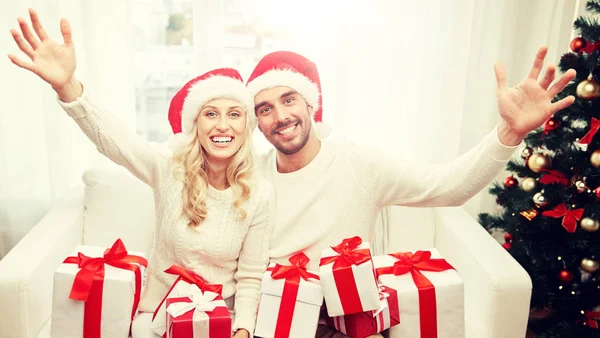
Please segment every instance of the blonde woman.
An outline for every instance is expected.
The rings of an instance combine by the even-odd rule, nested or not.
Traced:
[[[140,304],[141,314],[134,319],[133,337],[157,337],[149,328],[152,314],[176,277],[163,272],[174,263],[196,273],[212,284],[223,284],[223,296],[229,308],[235,311],[233,330],[236,338],[252,336],[259,298],[261,276],[268,264],[270,239],[274,218],[273,194],[271,186],[254,175],[250,140],[254,122],[253,98],[247,93],[243,82],[237,71],[230,69],[219,69],[193,79],[178,92],[171,103],[169,119],[176,136],[173,143],[173,153],[156,150],[147,142],[125,127],[117,117],[96,107],[87,96],[82,85],[75,77],[76,61],[70,26],[67,20],[61,20],[60,28],[65,43],[59,44],[48,37],[35,11],[30,10],[32,30],[24,19],[19,18],[20,31],[11,30],[15,43],[31,60],[26,62],[12,55],[8,56],[14,64],[32,72],[51,85],[58,95],[61,105],[102,153],[116,163],[126,168],[138,178],[150,186],[154,190],[156,220],[154,244],[150,259],[146,286]]]

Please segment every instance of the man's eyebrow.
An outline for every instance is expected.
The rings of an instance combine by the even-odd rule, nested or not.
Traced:
[[[296,94],[298,94],[298,92],[294,90],[291,90],[281,94],[279,98],[282,99],[289,96]],[[264,106],[268,104],[268,102],[267,101],[263,101],[255,105],[255,110],[258,110]]]

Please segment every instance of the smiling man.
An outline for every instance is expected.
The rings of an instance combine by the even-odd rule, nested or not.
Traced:
[[[320,80],[315,64],[301,55],[289,52],[274,52],[264,57],[257,65],[247,84],[253,94],[259,129],[276,148],[263,158],[263,169],[266,176],[274,185],[276,191],[277,215],[270,250],[271,262],[285,264],[291,255],[302,250],[310,259],[308,269],[318,271],[318,263],[322,249],[341,242],[346,237],[359,236],[366,241],[373,241],[376,218],[382,206],[397,205],[424,207],[461,205],[489,184],[504,167],[525,135],[542,124],[557,111],[566,108],[575,101],[571,96],[555,102],[551,100],[575,77],[575,70],[569,70],[554,83],[555,66],[549,65],[544,75],[539,79],[547,49],[543,46],[538,52],[529,74],[515,87],[507,88],[505,72],[501,64],[496,65],[498,108],[502,121],[471,150],[445,165],[418,165],[395,157],[401,155],[401,144],[399,154],[383,154],[375,150],[351,145],[343,145],[319,139],[311,120],[321,123],[322,103]],[[320,326],[316,337],[344,337],[332,329]]]

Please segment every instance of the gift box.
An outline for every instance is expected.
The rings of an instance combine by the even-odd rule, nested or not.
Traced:
[[[255,332],[255,336],[274,338],[302,338],[315,336],[318,324],[320,311],[323,300],[323,295],[318,275],[308,271],[304,268],[310,259],[303,253],[299,253],[289,258],[291,266],[287,266],[276,264],[271,264],[263,276],[261,288],[261,296]]]
[[[166,309],[167,311],[166,301],[170,298],[174,298],[189,297],[198,289],[204,292],[209,291],[221,295],[222,293],[222,285],[218,284],[208,284],[202,278],[191,271],[176,265],[174,265],[165,270],[166,273],[172,274],[178,276],[153,313],[152,321],[149,328],[155,333],[161,337],[165,335],[167,331],[167,318]]]
[[[129,337],[130,326],[138,306],[143,283],[142,278],[148,265],[143,253],[135,252],[128,253],[120,238],[108,249],[97,247],[81,245],[77,246],[72,254],[55,270],[54,277],[53,296],[51,320],[51,337],[62,338],[93,338],[108,337],[112,338]]]
[[[435,248],[424,251],[397,253],[374,257],[374,264],[379,282],[397,291],[400,313],[400,324],[390,328],[390,338],[399,337],[432,338],[457,338],[464,337],[464,304],[463,281],[460,275],[449,263],[445,261]]]
[[[210,291],[202,292],[197,286],[192,284],[192,291],[189,297],[166,298],[166,308],[167,338],[222,338],[231,337],[232,333],[232,319],[228,309],[221,295]]]
[[[360,237],[344,239],[339,245],[323,250],[320,262],[320,276],[326,305],[329,317],[333,317],[356,313],[361,313],[378,308],[380,304],[379,291],[373,270],[373,264],[368,242],[362,242]]]
[[[380,307],[376,310],[367,311],[362,313],[326,318],[326,323],[351,338],[364,338],[381,332],[400,323],[399,313],[399,309],[397,291],[386,286],[380,286]]]

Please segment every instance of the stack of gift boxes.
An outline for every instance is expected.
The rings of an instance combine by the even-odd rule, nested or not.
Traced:
[[[418,337],[423,338],[464,337],[463,284],[461,277],[434,249],[372,257],[368,244],[356,236],[323,251],[318,272],[306,270],[308,258],[303,252],[290,257],[289,265],[271,264],[263,277],[260,302],[254,336],[267,338],[314,337],[319,323],[325,323],[352,338],[363,338],[389,329],[389,337]],[[81,246],[55,271],[52,328],[52,337],[129,337],[132,320],[136,313],[143,285],[142,278],[147,262],[142,253],[129,253],[119,239],[111,248],[105,250],[93,247]],[[221,294],[222,286],[208,284],[199,276],[178,266],[173,266],[165,271],[178,277],[153,314],[151,328],[159,336],[176,338],[231,337],[232,319]],[[319,318],[323,304],[326,308],[326,318]]]
[[[369,244],[357,236],[344,240],[336,246],[323,250],[318,273],[306,270],[307,257],[302,253],[291,257],[289,266],[274,265],[264,274],[255,335],[261,337],[287,338],[314,337],[324,297],[327,315],[325,323],[352,338],[364,338],[389,329],[389,337],[440,338],[449,337],[464,338],[463,282],[459,274],[441,256],[436,249],[414,252],[408,252],[372,257],[369,248]]]

